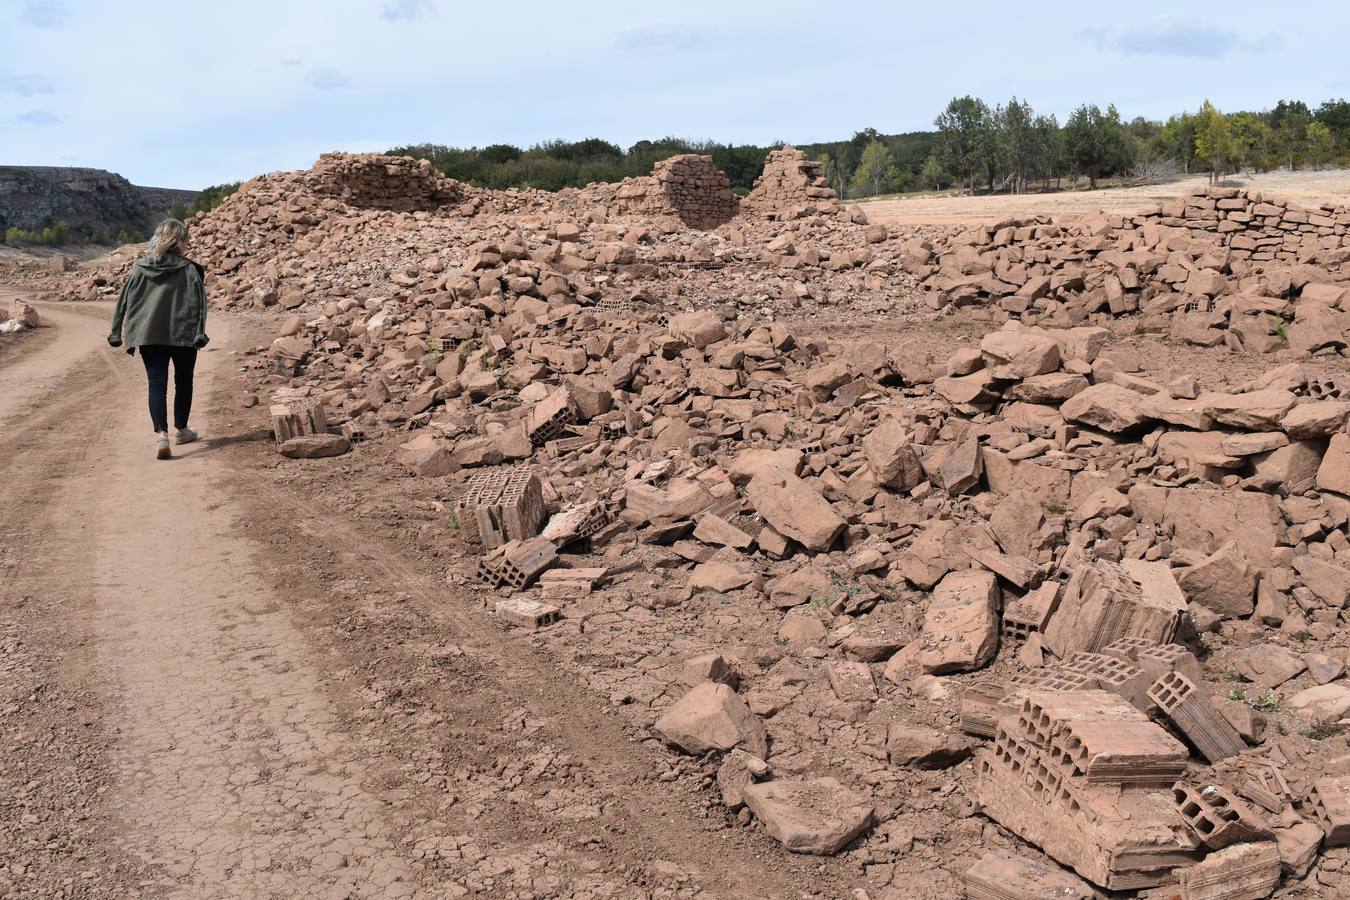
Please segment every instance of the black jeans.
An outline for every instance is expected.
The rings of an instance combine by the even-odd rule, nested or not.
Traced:
[[[149,388],[149,408],[155,432],[167,431],[167,387],[169,363],[173,362],[175,387],[174,406],[175,428],[180,430],[188,426],[192,400],[194,368],[198,350],[192,347],[153,345],[138,348],[146,370]]]

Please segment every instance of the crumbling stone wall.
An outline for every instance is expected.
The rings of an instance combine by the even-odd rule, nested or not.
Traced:
[[[1133,226],[1144,227],[1150,224],[1186,228],[1195,233],[1207,232],[1218,236],[1220,244],[1231,249],[1236,257],[1259,261],[1276,260],[1291,262],[1308,262],[1321,251],[1350,246],[1350,207],[1318,207],[1306,209],[1237,188],[1200,188],[1171,202],[1142,212],[1133,218]]]
[[[334,152],[321,155],[315,166],[305,174],[305,183],[315,194],[336,198],[350,206],[398,211],[433,210],[445,204],[459,202],[463,193],[460,183],[437,172],[429,161],[405,157],[393,157],[380,154],[351,154]]]
[[[618,185],[603,185],[598,188],[613,188],[613,200],[619,212],[656,216],[672,216],[688,227],[700,230],[715,228],[733,219],[739,210],[739,198],[733,193],[727,176],[717,169],[710,155],[684,154],[671,157],[656,164],[651,176],[626,179]]]
[[[770,217],[781,217],[784,211],[838,201],[835,192],[829,188],[820,163],[809,158],[804,152],[792,147],[785,147],[769,153],[762,173],[743,203],[747,208],[757,214]]]

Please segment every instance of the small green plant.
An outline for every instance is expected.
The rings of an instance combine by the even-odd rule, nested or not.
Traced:
[[[450,527],[454,530],[458,531],[460,528],[460,523],[457,508],[451,510],[450,517]]]
[[[1241,675],[1233,668],[1229,666],[1224,673],[1224,680],[1230,682],[1239,682],[1243,680]]]
[[[1292,638],[1300,642],[1306,642],[1312,639],[1314,637],[1310,632],[1306,631],[1299,631],[1292,634]]]
[[[1302,732],[1302,736],[1315,741],[1319,741],[1338,736],[1346,730],[1341,726],[1333,724],[1318,724]]]
[[[1241,688],[1237,688],[1235,687],[1228,692],[1226,696],[1230,700],[1238,702],[1242,702],[1246,700],[1245,691]]]
[[[1286,728],[1280,723],[1276,723],[1274,729],[1277,734],[1281,736],[1287,736],[1288,732]]]
[[[429,344],[426,351],[424,358],[427,363],[434,367],[439,364],[443,357],[443,353],[439,346]]]
[[[1044,509],[1048,512],[1055,515],[1062,515],[1066,512],[1066,508],[1063,504],[1053,501],[1049,501],[1042,504]]]
[[[1281,709],[1281,704],[1277,697],[1271,691],[1267,691],[1258,698],[1252,701],[1251,705],[1255,708],[1265,711],[1276,712]]]
[[[1290,339],[1287,332],[1286,323],[1282,316],[1278,315],[1273,316],[1275,323],[1273,330],[1274,334],[1287,344]]]

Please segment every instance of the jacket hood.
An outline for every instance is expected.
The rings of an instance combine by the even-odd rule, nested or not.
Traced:
[[[168,278],[193,263],[189,260],[171,251],[157,261],[149,256],[141,258],[136,265],[143,275],[153,281]]]

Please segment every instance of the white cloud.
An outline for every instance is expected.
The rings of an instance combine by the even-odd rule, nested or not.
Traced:
[[[432,0],[386,0],[382,4],[381,17],[392,22],[418,19],[424,13],[433,8]]]
[[[40,126],[47,126],[61,124],[65,118],[43,109],[35,109],[21,113],[15,117],[17,122],[21,124]]]
[[[20,20],[35,27],[52,29],[61,27],[65,21],[68,11],[64,0],[28,0],[21,11]]]
[[[50,81],[46,77],[39,75],[14,75],[12,76],[0,76],[0,92],[14,94],[24,97],[49,94],[53,93],[53,88]]]
[[[316,90],[327,91],[340,89],[349,86],[350,82],[348,77],[333,67],[319,67],[310,70],[307,76],[308,81]]]

